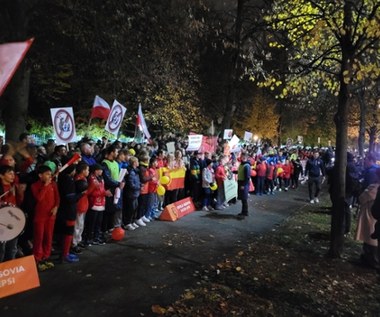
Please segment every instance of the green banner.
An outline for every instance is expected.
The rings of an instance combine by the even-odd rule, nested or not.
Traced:
[[[227,202],[237,197],[237,181],[233,179],[230,180],[228,179],[224,181],[224,183],[225,197]]]

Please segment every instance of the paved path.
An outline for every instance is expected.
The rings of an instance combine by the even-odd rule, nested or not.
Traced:
[[[109,317],[126,316],[152,316],[151,306],[157,304],[164,306],[174,302],[186,289],[196,285],[199,280],[198,273],[203,271],[202,265],[213,264],[229,255],[234,255],[239,247],[244,245],[253,236],[269,231],[292,213],[306,205],[308,200],[305,185],[297,190],[277,193],[273,196],[251,196],[249,202],[250,216],[242,220],[238,220],[235,215],[240,212],[241,202],[224,210],[213,213],[198,211],[186,216],[175,222],[156,221],[143,228],[127,233],[127,237],[120,242],[108,244],[104,246],[92,246],[81,255],[79,264],[58,264],[55,269],[40,273],[41,287],[0,300],[0,317],[17,316],[59,317],[64,316],[86,317],[105,316]]]

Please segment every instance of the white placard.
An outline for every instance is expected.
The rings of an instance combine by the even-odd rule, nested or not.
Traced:
[[[175,153],[175,142],[168,142],[167,144],[166,142],[167,152],[173,154]]]
[[[187,151],[198,151],[202,145],[203,135],[192,134],[194,135],[188,135],[189,141],[188,146],[186,150]]]
[[[76,134],[74,117],[73,112],[73,107],[66,107],[64,108],[52,108],[50,109],[52,120],[54,130],[56,138],[56,144],[67,144],[76,140]]]
[[[120,128],[126,111],[127,109],[116,100],[114,100],[112,108],[108,117],[106,127],[105,125],[105,130],[114,135],[117,137]]]
[[[253,134],[251,132],[245,131],[244,136],[244,141],[251,141],[252,139]]]
[[[226,129],[225,128],[224,133],[223,139],[228,140],[230,140],[232,138],[233,134],[233,129]]]

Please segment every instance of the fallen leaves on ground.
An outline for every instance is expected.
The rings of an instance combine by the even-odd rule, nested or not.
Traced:
[[[199,272],[194,289],[187,290],[180,299],[165,309],[156,304],[154,313],[167,316],[203,316],[207,317],[230,316],[380,316],[380,279],[373,269],[362,266],[358,261],[361,250],[361,244],[348,238],[345,243],[344,253],[341,259],[332,259],[325,256],[329,247],[329,235],[330,215],[325,212],[319,212],[314,209],[299,212],[267,235],[250,238],[245,247],[237,250],[235,254],[219,262],[204,268],[204,272]]]

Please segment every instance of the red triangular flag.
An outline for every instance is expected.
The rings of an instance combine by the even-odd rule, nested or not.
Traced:
[[[23,59],[25,55],[32,43],[34,39],[33,38],[23,42],[6,43],[0,45],[0,96],[1,96],[17,69]]]

